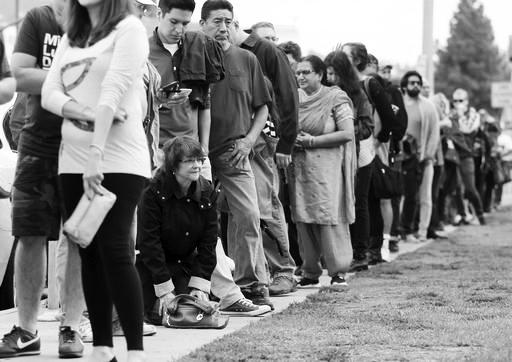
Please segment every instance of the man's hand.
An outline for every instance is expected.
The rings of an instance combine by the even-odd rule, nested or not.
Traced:
[[[175,105],[177,105],[185,103],[188,98],[189,93],[184,91],[180,92],[172,92],[167,95],[166,93],[161,91],[157,91],[157,97],[161,104],[165,107],[169,108]]]
[[[239,139],[234,142],[234,149],[230,160],[232,167],[239,168],[243,167],[243,163],[247,160],[251,151],[253,144],[247,137]]]
[[[198,300],[203,301],[209,301],[209,297],[208,294],[200,290],[193,288],[192,289],[189,294],[190,295],[197,298]]]
[[[289,166],[292,161],[292,159],[291,155],[287,154],[280,153],[276,153],[275,155],[276,159],[276,163],[277,167],[281,169],[285,169]]]

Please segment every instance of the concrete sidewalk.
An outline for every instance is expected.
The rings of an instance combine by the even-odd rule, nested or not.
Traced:
[[[157,327],[157,335],[144,338],[144,347],[147,354],[147,361],[172,361],[184,356],[196,349],[225,335],[236,331],[252,323],[257,323],[260,318],[269,318],[287,308],[290,304],[304,301],[309,294],[316,293],[319,289],[299,289],[298,291],[287,296],[273,297],[272,301],[276,310],[261,317],[232,317],[224,330],[182,330]],[[27,361],[58,361],[58,322],[39,322],[39,330],[42,350],[40,356],[12,358],[4,360]],[[16,310],[0,312],[0,333],[7,333],[17,321]],[[115,337],[114,342],[116,355],[119,361],[126,361],[126,347],[124,337]],[[392,259],[402,254],[411,252],[428,244],[426,243],[418,244],[400,243],[400,253],[390,255]],[[321,278],[322,285],[329,286],[330,278],[325,274]],[[92,344],[86,344],[85,357],[79,360],[86,359],[92,348]],[[350,284],[350,273],[347,278]]]

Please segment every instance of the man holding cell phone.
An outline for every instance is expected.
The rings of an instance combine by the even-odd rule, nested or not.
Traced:
[[[153,34],[149,39],[150,51],[149,59],[158,71],[161,77],[161,87],[158,95],[162,103],[159,110],[160,122],[160,148],[169,140],[179,136],[187,135],[199,140],[204,150],[208,151],[210,127],[210,112],[209,83],[198,79],[191,82],[183,79],[185,75],[183,68],[190,68],[189,63],[186,58],[185,45],[190,49],[197,44],[206,43],[204,34],[188,34],[185,38],[185,31],[191,19],[195,6],[194,1],[174,0],[161,0],[159,6],[161,11],[159,23]],[[186,43],[191,39],[195,40],[195,44]],[[198,47],[199,51],[203,50]]]

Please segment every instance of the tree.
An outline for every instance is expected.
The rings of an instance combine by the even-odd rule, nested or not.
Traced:
[[[506,79],[507,70],[505,57],[494,43],[494,34],[491,22],[484,14],[484,8],[481,2],[477,0],[461,0],[458,6],[458,10],[452,19],[450,25],[450,34],[446,48],[438,51],[439,60],[436,65],[435,80],[436,90],[445,93],[449,98],[456,88],[463,88],[468,91],[472,105],[478,108],[491,109],[490,93],[491,82]]]

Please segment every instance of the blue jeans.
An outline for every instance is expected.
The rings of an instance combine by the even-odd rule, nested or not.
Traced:
[[[255,178],[249,160],[244,160],[243,165],[238,168],[232,167],[230,160],[233,152],[229,150],[211,157],[212,168],[215,176],[221,182],[229,209],[227,234],[228,244],[228,255],[235,260],[234,281],[242,288],[250,288],[254,286],[269,284],[260,226],[260,216]]]
[[[262,231],[263,244],[265,255],[271,275],[274,277],[280,275],[285,275],[292,279],[295,266],[295,264],[290,252],[288,233],[283,207],[279,198],[279,179],[278,170],[273,157],[275,152],[275,145],[278,140],[265,136],[260,136],[253,148],[254,156],[251,160],[251,166],[254,173],[256,184],[260,214],[260,218],[264,221],[268,229]]]

